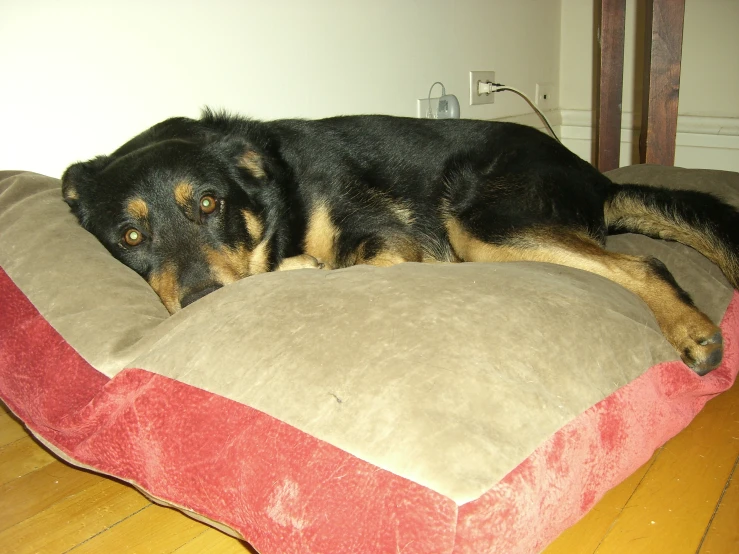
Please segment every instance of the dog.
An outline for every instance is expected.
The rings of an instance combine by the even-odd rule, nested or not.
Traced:
[[[257,273],[308,267],[331,269],[361,264],[388,266],[404,262],[480,262],[541,261],[580,269],[608,278],[638,295],[651,309],[663,333],[689,367],[702,376],[719,365],[723,351],[721,331],[694,304],[660,260],[611,252],[603,249],[607,234],[629,232],[685,243],[716,263],[736,289],[739,284],[739,218],[737,210],[709,194],[615,183],[553,139],[536,129],[511,123],[474,120],[431,120],[381,116],[342,116],[318,120],[260,121],[206,109],[200,119],[172,118],[151,127],[112,153],[69,166],[62,177],[62,196],[83,227],[97,237],[115,257],[147,280],[171,314],[223,286]]]

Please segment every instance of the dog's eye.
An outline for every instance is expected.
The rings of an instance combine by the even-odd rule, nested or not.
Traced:
[[[214,197],[209,195],[201,197],[200,204],[200,209],[203,214],[208,215],[212,214],[218,208],[218,203]]]
[[[126,231],[124,235],[124,239],[127,245],[132,246],[136,246],[140,244],[143,240],[143,234],[135,228],[131,228]]]

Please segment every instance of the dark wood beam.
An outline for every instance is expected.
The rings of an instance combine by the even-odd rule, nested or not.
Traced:
[[[641,131],[639,144],[640,162],[670,166],[674,165],[678,109],[684,17],[684,0],[646,0],[646,30],[644,50],[645,55]]]
[[[599,36],[600,53],[598,99],[596,130],[597,142],[596,161],[599,171],[607,171],[619,167],[620,155],[624,55],[625,17],[625,0],[601,0],[600,19],[598,32]]]

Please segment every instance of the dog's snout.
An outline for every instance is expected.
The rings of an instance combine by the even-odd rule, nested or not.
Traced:
[[[183,297],[180,303],[182,308],[184,308],[192,303],[222,287],[219,283],[211,286],[195,291],[189,293]]]

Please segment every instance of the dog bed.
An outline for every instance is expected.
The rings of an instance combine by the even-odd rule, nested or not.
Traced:
[[[0,173],[0,397],[42,442],[68,462],[128,481],[150,496],[248,541],[262,553],[536,553],[584,514],[609,490],[646,461],[655,449],[686,426],[708,399],[731,387],[739,367],[739,298],[717,268],[689,247],[633,235],[611,237],[609,249],[659,256],[700,307],[724,329],[725,355],[721,367],[703,378],[691,373],[661,335],[652,315],[640,299],[610,281],[574,269],[539,263],[475,264],[404,264],[388,268],[361,266],[335,271],[303,270],[257,275],[225,287],[170,317],[145,281],[113,259],[93,237],[80,228],[61,199],[59,180],[30,173]],[[739,206],[739,173],[636,166],[610,172],[612,180],[707,190]]]

